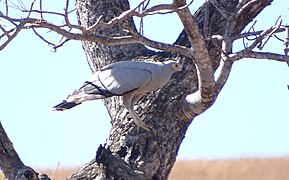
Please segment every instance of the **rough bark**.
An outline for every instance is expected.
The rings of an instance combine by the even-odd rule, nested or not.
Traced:
[[[182,111],[185,96],[198,90],[197,76],[195,66],[192,60],[170,53],[157,53],[147,50],[143,45],[137,44],[132,45],[110,46],[95,43],[83,42],[83,46],[86,53],[89,64],[93,72],[99,67],[112,62],[124,60],[147,60],[151,61],[158,60],[162,61],[169,59],[179,60],[184,63],[184,68],[183,72],[175,75],[167,86],[161,90],[143,97],[135,108],[137,112],[147,125],[153,127],[153,132],[147,132],[143,130],[138,130],[127,112],[122,105],[121,97],[107,99],[105,103],[111,117],[112,128],[108,138],[104,145],[99,147],[95,158],[76,173],[69,178],[72,179],[90,179],[94,178],[103,179],[167,179],[175,160],[182,141],[185,136],[186,131],[192,120],[186,118]],[[106,21],[118,15],[129,8],[129,3],[125,0],[97,0],[83,1],[77,0],[76,4],[80,25],[87,27],[92,26],[99,16],[103,14]],[[211,5],[209,9],[209,19],[205,27],[205,13],[206,9],[204,5],[196,12],[195,18],[205,37],[206,33],[222,35],[225,30],[225,20],[219,12]],[[253,6],[244,14],[240,18],[234,32],[238,33],[257,15],[272,1],[267,0],[263,0]],[[220,51],[221,45],[208,39],[206,45],[215,71],[220,61]],[[123,33],[121,26],[117,26],[112,29],[98,30],[96,34],[114,35]],[[178,44],[185,45],[189,47],[190,43],[185,32],[182,32],[176,42]],[[220,1],[227,9],[231,9],[235,7],[238,1],[225,1]],[[127,24],[133,28],[132,19],[128,19]],[[209,31],[206,29],[209,25]]]
[[[108,138],[104,145],[99,147],[96,153],[96,157],[68,179],[167,179],[175,160],[180,146],[188,127],[197,113],[185,113],[185,109],[192,109],[185,97],[197,91],[205,91],[201,96],[209,97],[207,102],[201,102],[204,108],[199,112],[203,112],[213,104],[216,97],[215,87],[219,92],[225,82],[216,87],[213,79],[215,71],[222,62],[221,59],[225,51],[220,49],[224,45],[220,41],[211,39],[211,35],[219,35],[223,37],[239,34],[247,24],[267,6],[273,1],[271,0],[250,1],[247,7],[238,15],[230,29],[231,34],[227,33],[228,18],[238,4],[239,0],[209,0],[195,14],[192,19],[187,8],[182,8],[176,11],[185,27],[176,41],[175,44],[194,48],[195,56],[191,59],[173,53],[165,52],[159,53],[151,51],[141,44],[117,45],[111,46],[89,42],[83,42],[83,47],[86,53],[89,66],[93,72],[100,67],[113,62],[125,60],[152,61],[162,61],[172,59],[184,63],[184,69],[181,73],[175,74],[169,84],[161,90],[142,97],[135,109],[145,123],[153,128],[152,132],[137,129],[126,109],[122,105],[121,97],[116,97],[104,100],[111,118],[112,128]],[[100,18],[107,22],[130,8],[127,0],[76,0],[76,6],[80,25],[86,29],[92,27]],[[24,165],[18,156],[0,123],[0,167],[8,179],[50,179],[45,175],[39,175],[33,169]],[[122,29],[135,29],[133,21],[130,16],[126,21],[107,29],[98,29],[93,33],[104,38],[130,34]],[[177,7],[184,7],[186,0],[174,0],[172,6]],[[199,71],[204,71],[205,77],[201,78],[196,75]],[[197,71],[194,62],[199,67],[210,66]],[[198,86],[203,82],[214,86]],[[231,66],[233,61],[223,65]],[[230,50],[232,45],[228,45],[226,50]],[[204,57],[203,61],[195,60]],[[243,0],[244,5],[249,1]],[[195,28],[197,23],[200,30]],[[228,76],[230,71],[223,75]]]

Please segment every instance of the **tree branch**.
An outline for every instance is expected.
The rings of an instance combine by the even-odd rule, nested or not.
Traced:
[[[221,61],[218,69],[215,74],[216,84],[219,93],[225,84],[229,76],[233,62],[234,62],[240,59],[246,58],[267,59],[279,61],[288,63],[288,57],[281,55],[273,53],[261,52],[254,52],[253,49],[257,47],[261,50],[272,36],[275,33],[281,32],[285,30],[285,27],[280,24],[276,26],[272,26],[271,28],[261,31],[255,32],[251,32],[240,34],[233,36],[237,22],[237,20],[242,12],[250,6],[254,6],[257,1],[253,0],[245,3],[244,1],[238,3],[236,10],[231,15],[233,16],[228,18],[232,21],[227,20],[226,29],[225,27],[225,32],[222,38],[222,44]],[[245,49],[236,53],[232,53],[233,43],[236,39],[248,37],[250,36],[257,36],[253,42],[249,47],[245,47]],[[263,43],[262,40],[266,38],[268,39]],[[241,4],[246,3],[243,5]]]
[[[225,60],[224,62],[222,59],[218,68],[219,70],[216,71],[215,74],[216,85],[218,93],[220,92],[223,87],[226,83],[230,74],[232,68],[233,62],[229,60]]]
[[[264,30],[260,30],[260,31],[247,32],[234,35],[233,37],[232,35],[232,40],[235,40],[245,38],[252,36],[256,36],[262,34],[260,33],[264,32]],[[286,28],[286,26],[281,25],[280,27],[276,29],[274,33],[277,33],[284,32]],[[274,25],[273,27],[275,27]]]
[[[262,44],[262,40],[266,37],[271,37],[275,33],[279,32],[284,31],[285,28],[280,24],[265,31],[256,33],[256,32],[239,35],[234,36],[236,29],[237,25],[237,21],[241,15],[246,9],[250,7],[255,6],[259,2],[254,0],[250,1],[240,1],[231,13],[226,8],[222,6],[222,3],[213,0],[209,0],[215,7],[223,16],[226,20],[226,25],[225,30],[223,35],[213,35],[212,38],[217,40],[222,41],[221,54],[221,60],[217,70],[214,74],[215,81],[210,81],[212,86],[203,86],[204,84],[201,80],[202,74],[200,66],[207,64],[204,62],[198,64],[198,59],[195,52],[196,48],[193,47],[194,42],[190,39],[195,39],[199,45],[204,47],[203,52],[208,52],[206,48],[203,44],[202,40],[196,40],[199,36],[203,38],[201,34],[200,35],[192,37],[193,31],[188,28],[184,27],[189,40],[193,48],[194,52],[195,61],[197,65],[198,74],[199,78],[199,90],[193,94],[191,94],[186,97],[186,102],[192,105],[186,104],[183,109],[184,113],[189,118],[194,117],[199,114],[205,111],[206,107],[202,96],[202,86],[210,95],[207,99],[211,101],[212,104],[216,98],[228,79],[230,74],[233,63],[234,62],[230,56],[233,52],[233,41],[239,38],[244,37],[255,35],[259,35],[251,45],[250,47],[244,50],[245,52],[238,55],[234,56],[234,58],[254,57],[259,58],[264,58],[267,56],[268,59],[273,59],[284,62],[288,62],[282,55],[278,56],[275,54],[263,54],[254,52],[250,52],[258,45],[261,49],[267,41]],[[183,18],[178,11],[177,11],[182,21],[186,26],[191,27],[198,29],[195,25],[186,20],[184,23]],[[201,56],[205,59],[210,60],[206,53]],[[209,68],[205,70],[208,72],[213,72],[213,70]],[[206,74],[205,77],[210,77],[210,75]],[[204,31],[206,27],[204,24]],[[196,106],[197,103],[200,106]]]
[[[230,61],[236,61],[240,60],[244,58],[265,59],[263,60],[272,60],[280,62],[289,63],[289,56],[279,54],[275,53],[267,52],[261,52],[249,51],[251,52],[246,51],[243,51],[233,54],[230,55],[229,58]]]
[[[116,24],[120,23],[129,17],[136,14],[136,10],[145,0],[142,1],[134,8],[124,12],[122,14],[106,23],[102,21],[102,17],[99,18],[94,25],[86,29],[78,25],[72,25],[69,21],[68,14],[69,0],[67,0],[64,14],[60,13],[32,9],[33,5],[32,4],[30,10],[26,11],[30,13],[33,12],[41,14],[51,14],[63,17],[65,21],[65,25],[57,25],[48,22],[42,19],[32,18],[23,18],[19,19],[15,18],[11,18],[0,13],[0,18],[4,19],[16,26],[13,30],[7,31],[0,24],[0,27],[3,32],[2,37],[6,36],[8,37],[7,41],[0,45],[0,50],[4,49],[17,35],[22,29],[33,29],[36,35],[45,42],[55,47],[53,48],[61,47],[54,44],[56,44],[44,39],[40,34],[35,32],[35,28],[45,28],[57,33],[65,37],[69,40],[78,40],[85,41],[96,42],[108,45],[128,44],[141,43],[150,47],[164,51],[168,51],[180,54],[185,56],[189,56],[189,50],[185,47],[163,43],[151,40],[140,35],[141,34],[136,33],[132,36],[106,37],[98,36],[93,34],[94,31],[99,28],[111,28]],[[157,8],[153,8],[148,10],[150,13],[164,9],[168,8],[162,5]],[[71,29],[75,29],[81,31],[82,33],[77,33],[70,31],[66,30],[65,27],[69,27]],[[141,16],[149,15],[145,13]],[[8,34],[14,32],[11,36]]]
[[[235,28],[238,14],[236,13],[240,7],[241,2],[239,0],[239,2],[235,11],[231,13],[227,14],[228,16],[226,19],[226,25],[225,29],[224,34],[222,37],[221,56],[220,64],[219,64],[218,68],[215,73],[215,77],[217,90],[217,96],[227,81],[229,77],[232,68],[233,62],[228,60],[228,54],[231,54],[233,50],[233,45],[234,39],[233,41],[232,36],[234,33]]]
[[[213,103],[216,97],[215,88],[215,83],[213,73],[213,69],[204,38],[194,18],[187,7],[176,11],[179,17],[183,24],[186,33],[190,42],[192,52],[191,57],[195,62],[197,66],[199,86],[199,90],[193,94],[187,96],[186,99],[187,103],[186,107],[183,111],[193,111],[191,112],[183,112],[186,114],[197,115],[203,112],[210,107]],[[174,0],[174,4],[178,7],[183,7],[186,5],[184,0]]]
[[[260,1],[258,0],[253,0],[249,1],[244,4],[245,0],[241,1],[239,1],[239,3],[236,8],[235,13],[236,19],[244,12],[249,8],[253,6],[253,5],[258,3]]]
[[[2,25],[0,25],[2,32],[3,30],[3,35],[0,36],[1,38],[2,39],[5,35],[7,38],[7,40],[3,43],[0,45],[0,51],[4,49],[18,34],[24,27],[24,25],[27,23],[23,22],[20,22],[18,26],[17,24],[16,27],[9,30],[8,31],[6,30],[5,29]],[[2,15],[3,14],[0,14],[0,19]],[[12,34],[12,35],[9,34],[13,33]]]
[[[45,28],[57,33],[71,40],[78,40],[85,41],[96,42],[108,45],[113,45],[130,44],[141,43],[148,46],[153,48],[176,53],[181,54],[185,56],[189,56],[189,52],[188,48],[177,45],[173,45],[165,43],[154,41],[144,37],[136,33],[132,36],[109,37],[104,37],[95,35],[90,33],[86,34],[74,33],[66,30],[60,26],[55,25],[40,19],[31,18],[19,19],[15,19],[8,17],[0,15],[0,18],[4,18],[10,22],[10,21],[15,23],[19,22],[15,31],[9,38],[5,43],[0,46],[0,50],[4,49],[12,39],[16,37],[19,32],[23,29]],[[46,40],[44,41],[51,45],[55,44],[50,42]],[[9,33],[5,31],[6,34]],[[41,37],[38,33],[37,35]]]
[[[252,6],[256,6],[257,1],[242,0],[228,1],[229,7],[225,3],[212,0],[206,3],[206,15],[202,14],[206,22],[199,18],[198,23],[204,25],[205,39],[200,28],[188,8],[190,4],[186,4],[184,0],[174,0],[174,4],[160,4],[147,9],[137,10],[147,0],[143,0],[134,8],[129,10],[127,1],[117,2],[109,1],[109,6],[105,0],[90,2],[81,1],[77,2],[79,16],[79,20],[83,27],[71,24],[68,17],[69,11],[69,2],[66,0],[65,8],[63,13],[56,13],[42,10],[42,4],[40,10],[34,10],[32,4],[26,18],[8,18],[8,9],[6,16],[0,13],[0,18],[14,25],[12,29],[8,29],[0,23],[0,38],[8,38],[0,47],[4,48],[17,34],[21,29],[30,29],[45,28],[57,33],[62,37],[58,45],[47,40],[40,34],[35,31],[36,36],[56,48],[62,45],[67,41],[72,40],[90,41],[95,43],[82,42],[86,51],[88,60],[93,70],[107,63],[118,61],[120,57],[124,58],[131,57],[138,60],[147,56],[146,51],[138,51],[145,55],[137,58],[138,54],[134,51],[140,43],[158,49],[183,55],[192,59],[196,64],[188,62],[182,57],[184,61],[184,72],[177,74],[167,87],[149,97],[144,97],[143,103],[139,103],[138,109],[142,109],[141,116],[149,123],[160,129],[153,137],[146,132],[137,132],[131,126],[131,121],[125,111],[118,113],[119,101],[115,99],[107,99],[108,109],[116,115],[113,121],[113,127],[105,148],[101,147],[97,153],[96,160],[86,166],[79,175],[74,175],[75,179],[84,178],[96,178],[95,174],[102,172],[103,178],[108,177],[118,178],[123,177],[127,174],[136,178],[165,179],[175,160],[176,153],[188,127],[191,119],[208,109],[214,102],[218,94],[228,79],[232,65],[237,60],[245,57],[266,58],[288,63],[288,58],[281,55],[260,53],[251,51],[262,41],[255,43],[252,48],[233,54],[232,49],[234,40],[238,39],[238,27],[242,27],[259,12],[252,9],[253,13],[244,20],[241,15]],[[123,26],[131,16],[143,17],[155,14],[171,13],[176,11],[183,24],[186,33],[184,37],[188,37],[191,48],[154,41],[143,36],[132,28]],[[54,24],[43,18],[44,13],[63,18],[63,24],[59,25]],[[224,27],[224,21],[219,12],[210,12],[208,7],[210,2],[214,4],[211,8],[216,7],[227,20]],[[135,49],[131,50],[133,46],[103,46],[107,45],[124,45],[137,44]],[[170,54],[169,58],[156,55],[163,60],[174,58],[176,54]],[[211,31],[218,44],[211,43]],[[106,30],[106,36],[102,36],[99,30]],[[276,33],[282,26],[272,31],[268,35]],[[209,55],[208,50],[213,50],[214,57]],[[168,113],[159,113],[162,109],[167,109]],[[170,137],[174,130],[174,143]],[[260,5],[257,10],[263,9],[266,5]],[[96,163],[100,171],[96,173],[95,168]],[[196,79],[195,64],[197,69],[198,83]],[[147,57],[146,60],[154,60],[155,57]],[[260,36],[263,31],[258,34],[250,33],[256,36]],[[180,110],[179,105],[181,106],[185,117]],[[33,17],[40,14],[40,19]],[[120,135],[119,130],[126,132]],[[109,9],[108,14],[102,13]],[[99,12],[94,11],[97,6]],[[93,15],[88,17],[87,12]],[[243,36],[248,38],[249,34]],[[219,65],[218,70],[214,69]],[[222,46],[218,43],[222,41]],[[168,144],[171,145],[167,150]],[[90,5],[88,7],[82,5]],[[229,6],[237,6],[232,8]]]

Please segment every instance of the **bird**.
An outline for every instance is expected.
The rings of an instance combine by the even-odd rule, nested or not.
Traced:
[[[144,94],[155,91],[164,87],[169,81],[172,75],[176,72],[182,71],[183,65],[172,60],[168,60],[161,62],[128,61],[122,61],[110,64],[99,69],[94,73],[91,76],[88,80],[84,82],[82,86],[74,91],[63,101],[52,108],[53,111],[63,111],[74,107],[86,101],[102,99],[108,98],[114,96],[122,96],[123,104],[128,111],[137,127],[140,127],[147,131],[151,130],[133,110],[134,105]]]

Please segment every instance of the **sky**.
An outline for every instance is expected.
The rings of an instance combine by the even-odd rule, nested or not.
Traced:
[[[111,125],[107,111],[101,100],[88,102],[68,111],[57,113],[51,113],[49,109],[63,100],[70,93],[79,86],[91,75],[81,43],[76,41],[69,42],[55,52],[51,52],[48,46],[29,31],[26,30],[20,33],[0,54],[0,81],[1,85],[0,96],[0,120],[18,153],[25,164],[34,167],[47,167],[51,168],[82,165],[93,158],[99,145],[104,143],[108,136]],[[229,79],[219,96],[215,104],[207,111],[196,118],[190,126],[178,154],[178,159],[209,159],[255,157],[276,157],[289,156],[289,127],[288,114],[289,92],[287,88],[289,81],[289,69],[286,64],[274,61],[246,59],[235,63]],[[182,25],[175,14],[146,18],[144,22],[144,32],[145,36],[155,40],[169,43],[173,43],[182,29]],[[274,1],[271,6],[261,13],[257,19],[256,30],[267,28],[275,24],[276,19],[281,15],[284,23],[289,22],[289,13],[288,6],[284,6],[281,1]],[[282,42],[275,40],[271,40],[263,51],[270,51],[282,53]],[[202,1],[198,0],[191,5],[191,11],[194,12]],[[51,5],[51,9],[64,8],[65,1],[61,8]],[[235,45],[236,49],[243,47],[239,44]],[[278,35],[283,38],[284,34]]]

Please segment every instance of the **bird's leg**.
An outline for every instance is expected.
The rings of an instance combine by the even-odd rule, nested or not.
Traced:
[[[133,119],[134,123],[138,126],[136,127],[140,127],[148,131],[152,130],[142,121],[142,119],[133,111],[129,110],[130,115],[134,118]]]
[[[132,117],[134,122],[137,126],[138,127],[140,127],[144,129],[144,130],[151,131],[151,130],[142,120],[134,111],[133,108],[133,99],[132,95],[124,95],[123,98],[123,103],[126,108],[129,112]]]

